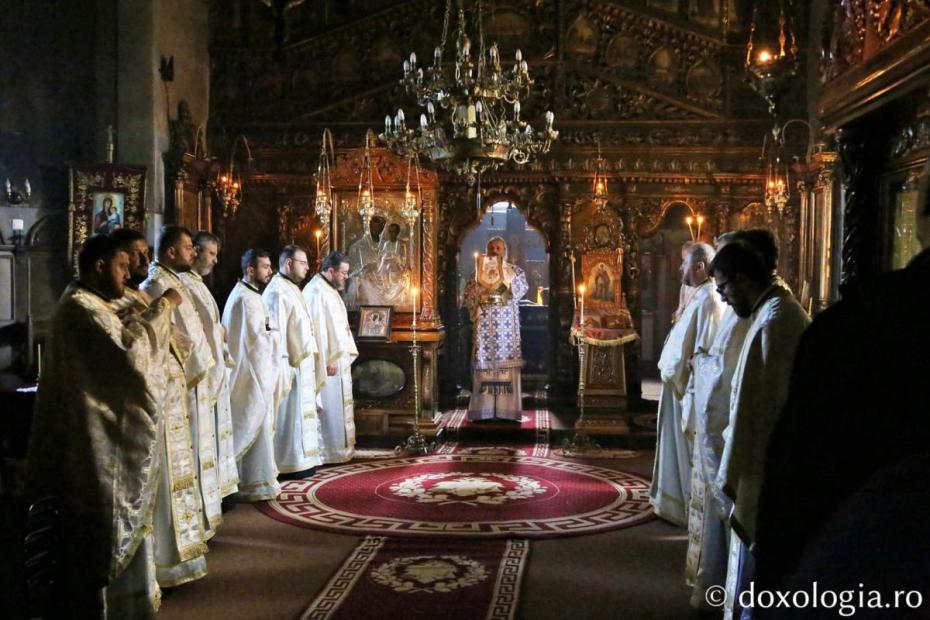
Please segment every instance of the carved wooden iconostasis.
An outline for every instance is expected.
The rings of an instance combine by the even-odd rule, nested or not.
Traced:
[[[930,8],[923,0],[830,0],[823,17],[822,59],[817,70],[820,85],[817,109],[823,129],[823,145],[806,171],[802,234],[812,251],[802,255],[802,279],[815,283],[815,309],[839,298],[839,283],[902,266],[920,250],[916,237],[916,178],[930,153]]]
[[[781,241],[781,273],[796,287],[799,265],[799,206],[796,192],[783,211],[762,206],[764,176],[758,152],[773,123],[762,100],[741,81],[744,50],[731,41],[745,41],[746,2],[547,0],[536,2],[497,2],[483,24],[486,40],[499,43],[504,58],[521,48],[535,80],[522,115],[536,124],[547,108],[555,111],[559,139],[550,153],[524,166],[510,164],[482,176],[480,187],[445,173],[430,178],[421,244],[422,326],[436,341],[435,356],[424,367],[434,412],[453,406],[460,387],[468,387],[471,344],[457,298],[461,277],[470,270],[461,243],[493,203],[508,200],[543,238],[549,259],[545,311],[534,312],[532,328],[545,334],[547,348],[530,384],[548,390],[554,402],[575,403],[578,357],[568,338],[574,310],[570,257],[603,248],[622,249],[620,288],[639,339],[623,347],[623,379],[616,359],[613,376],[622,385],[627,408],[638,406],[643,371],[655,372],[655,347],[660,347],[670,325],[642,295],[677,294],[680,239],[691,238],[682,215],[703,216],[702,239],[726,230],[762,224],[776,231]],[[237,258],[244,248],[262,244],[272,250],[294,239],[316,254],[313,232],[318,226],[312,207],[321,131],[331,128],[337,152],[337,211],[321,238],[321,253],[333,248],[350,250],[361,230],[355,203],[365,131],[382,127],[384,116],[403,107],[409,116],[418,108],[398,84],[403,59],[412,52],[429,59],[441,33],[443,3],[422,0],[388,3],[329,3],[328,14],[307,2],[288,11],[283,45],[277,46],[274,15],[260,3],[236,0],[236,11],[217,1],[212,52],[211,135],[247,135],[254,157],[244,188],[242,209],[229,223],[223,273],[229,287],[235,279]],[[384,405],[385,398],[362,399],[355,394],[361,433],[382,433],[410,422],[409,402]],[[406,181],[406,162],[378,150],[374,186],[384,210],[392,213]],[[600,151],[610,199],[599,212],[589,200]],[[395,312],[394,345],[405,341],[410,312]],[[796,115],[804,115],[804,97],[796,94],[784,104]],[[368,345],[370,358],[386,359],[385,345]],[[409,237],[409,227],[401,227],[399,237]],[[668,269],[660,282],[659,263]]]

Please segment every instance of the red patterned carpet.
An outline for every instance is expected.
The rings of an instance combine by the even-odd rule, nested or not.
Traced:
[[[635,525],[653,518],[648,499],[649,482],[639,476],[584,464],[522,454],[478,454],[458,453],[352,463],[321,470],[310,479],[285,482],[277,500],[256,505],[265,515],[289,524],[344,533],[401,536],[439,536],[547,538],[601,532]]]
[[[377,617],[381,620],[430,620],[440,617],[444,620],[511,620],[515,614],[529,550],[529,540],[483,540],[395,539],[369,535],[350,555],[301,616],[301,620],[348,620]]]

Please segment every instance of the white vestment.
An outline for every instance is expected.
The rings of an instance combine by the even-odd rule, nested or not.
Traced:
[[[670,332],[662,351],[658,365],[662,382],[657,427],[658,433],[650,500],[657,515],[673,523],[684,527],[687,523],[687,508],[690,496],[691,462],[691,447],[684,430],[688,417],[683,414],[685,398],[691,377],[690,359],[696,350],[710,350],[723,307],[712,282],[708,280],[696,288],[695,294]]]
[[[732,378],[728,427],[723,432],[724,444],[715,485],[723,490],[733,503],[730,519],[732,530],[730,545],[730,570],[727,576],[728,595],[735,597],[740,583],[752,578],[752,574],[732,575],[734,567],[741,565],[743,571],[751,571],[744,562],[754,543],[759,493],[761,489],[765,457],[771,432],[777,422],[786,398],[797,345],[810,320],[805,311],[785,288],[773,284],[760,298],[748,320],[749,324]]]
[[[228,345],[233,365],[230,375],[230,392],[232,407],[234,449],[238,465],[239,481],[237,498],[246,501],[260,501],[276,498],[280,490],[274,456],[273,438],[278,382],[278,343],[275,332],[269,330],[270,320],[267,309],[260,293],[254,286],[241,281],[236,284],[227,300],[223,313],[222,321],[228,333]]]
[[[225,329],[222,324],[220,311],[214,297],[198,273],[191,271],[180,275],[192,295],[197,312],[204,327],[206,337],[215,361],[215,365],[208,375],[211,400],[214,412],[218,481],[221,497],[227,497],[237,491],[238,476],[234,451],[228,378],[230,361],[226,345]]]
[[[346,462],[353,457],[355,443],[354,403],[352,388],[351,366],[353,361],[359,354],[350,329],[346,308],[338,291],[322,274],[317,274],[305,288],[303,292],[313,324],[318,352],[316,374],[322,409],[321,415],[322,459],[324,463]],[[326,372],[326,365],[336,366],[336,375],[328,376]]]
[[[192,443],[197,466],[207,538],[211,537],[222,520],[221,501],[217,468],[215,417],[212,409],[210,383],[207,376],[215,365],[203,325],[197,312],[193,295],[177,273],[155,260],[150,266],[149,277],[140,285],[140,289],[152,298],[160,297],[167,289],[175,288],[185,301],[174,312],[174,325],[191,343],[190,354],[184,363],[187,394],[187,409],[190,419]]]
[[[797,344],[810,319],[792,295],[783,288],[773,285],[761,298],[749,319],[750,323],[732,380],[729,423],[724,435],[724,443],[717,483],[734,502],[731,526],[750,548],[755,541],[756,511],[768,441],[786,398]]]
[[[192,343],[175,327],[173,314],[169,348],[154,376],[159,383],[160,400],[159,404],[164,422],[158,448],[160,464],[153,520],[152,552],[158,584],[164,587],[172,587],[195,580],[206,575],[207,570],[204,556],[207,552],[202,500],[189,420],[188,403],[184,365],[191,353]],[[124,297],[110,304],[119,313],[131,306],[142,308],[149,306],[150,298],[139,290],[127,288]]]
[[[63,572],[61,585],[71,610],[83,617],[121,617],[129,610],[137,617],[151,616],[158,607],[159,591],[153,580],[150,535],[160,461],[158,449],[164,423],[159,402],[165,389],[162,371],[170,337],[172,304],[166,299],[120,321],[110,300],[93,290],[75,282],[66,289],[56,307],[32,423],[27,462],[27,487],[35,500],[54,495],[59,509],[59,542],[57,547]]]
[[[696,351],[693,360],[693,414],[695,434],[693,443],[691,493],[689,516],[689,544],[686,559],[686,582],[693,587],[691,605],[696,608],[710,609],[705,596],[709,587],[724,585],[727,569],[727,524],[721,513],[729,501],[714,501],[723,495],[714,485],[723,448],[723,432],[728,423],[731,381],[750,321],[738,317],[731,307],[727,305],[709,351]]]
[[[261,295],[267,306],[272,326],[280,338],[278,366],[284,394],[278,407],[275,426],[274,446],[277,469],[282,473],[292,473],[307,470],[321,465],[320,448],[320,427],[317,406],[317,381],[315,377],[317,361],[317,346],[306,302],[298,286],[288,278],[278,273],[272,279]]]

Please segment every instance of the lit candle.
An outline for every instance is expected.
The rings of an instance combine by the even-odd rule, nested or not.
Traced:
[[[695,239],[700,240],[701,233],[701,229],[704,218],[702,215],[698,215],[697,218],[697,235]]]
[[[580,327],[583,335],[584,325],[585,324],[584,317],[585,314],[584,309],[584,303],[586,287],[583,283],[578,288],[580,295]]]
[[[474,256],[474,266],[475,270],[474,274],[475,282],[477,285],[478,281],[479,257],[479,253],[475,251]]]
[[[321,265],[321,254],[320,241],[322,233],[321,229],[317,229],[314,234],[316,241],[316,249],[317,261],[318,265]]]
[[[689,233],[693,242],[694,238],[695,240],[694,231],[692,227],[693,218],[690,216],[686,216],[685,221],[689,229]]]

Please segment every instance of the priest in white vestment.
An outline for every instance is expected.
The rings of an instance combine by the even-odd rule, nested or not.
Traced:
[[[693,587],[690,606],[711,611],[706,595],[709,588],[725,584],[730,531],[727,521],[732,504],[716,483],[724,443],[723,434],[729,422],[729,408],[732,379],[749,324],[748,320],[737,316],[729,304],[725,310],[709,353],[695,353],[693,364],[694,389],[693,412],[695,419],[695,437],[692,460],[692,490],[689,515],[689,542],[686,564],[686,582]],[[728,243],[738,242],[745,244],[760,255],[768,269],[775,273],[778,259],[778,245],[771,231],[763,229],[750,229],[724,233],[716,238],[717,252]],[[784,281],[777,277],[775,281],[781,285]]]
[[[174,326],[191,342],[191,351],[184,364],[187,406],[205,520],[205,528],[208,538],[212,537],[222,520],[221,501],[217,471],[215,419],[212,407],[209,374],[216,364],[203,325],[197,312],[192,294],[179,274],[191,270],[195,254],[192,236],[188,230],[177,226],[170,225],[162,227],[156,245],[157,259],[150,265],[149,276],[139,288],[151,297],[159,296],[166,288],[177,288],[187,302],[175,309]]]
[[[259,287],[268,284],[272,273],[270,258],[266,251],[250,249],[242,257],[242,278],[236,285],[227,300],[223,313],[222,321],[228,333],[228,346],[233,365],[230,375],[230,390],[232,409],[234,448],[238,466],[239,482],[236,499],[242,501],[261,501],[274,499],[280,491],[274,455],[274,427],[279,381],[278,363],[279,359],[277,332],[272,330],[271,321]]]
[[[154,578],[151,530],[159,467],[159,438],[165,425],[159,403],[163,389],[162,370],[167,352],[173,308],[182,301],[177,291],[169,290],[150,306],[121,320],[111,304],[123,296],[130,258],[116,240],[101,236],[88,239],[78,256],[79,278],[67,288],[56,307],[34,412],[27,461],[27,487],[35,500],[53,495],[59,510],[60,541],[57,550],[63,570],[61,593],[75,618],[153,618],[161,596]]]
[[[709,351],[695,354],[693,363],[694,385],[693,413],[695,421],[695,433],[693,442],[691,491],[688,520],[689,542],[686,560],[686,583],[693,588],[690,605],[698,609],[713,610],[706,601],[707,588],[724,585],[726,576],[728,527],[725,515],[729,508],[729,502],[715,484],[723,447],[723,433],[728,424],[731,381],[749,322],[737,316],[728,306],[723,314],[713,343]]]
[[[234,451],[228,377],[231,363],[226,345],[226,333],[221,321],[221,314],[213,294],[204,282],[204,277],[209,276],[217,263],[221,240],[210,232],[199,231],[194,238],[196,256],[191,270],[180,274],[191,294],[195,308],[203,326],[215,364],[208,376],[210,399],[214,415],[217,463],[217,476],[221,499],[233,494],[237,491],[238,476]]]
[[[706,351],[710,349],[723,308],[709,275],[709,266],[715,252],[708,244],[697,243],[691,246],[682,267],[683,283],[696,288],[693,297],[672,329],[664,345],[658,365],[662,382],[657,427],[658,431],[657,444],[650,495],[650,502],[658,516],[672,523],[683,527],[687,526],[687,510],[690,500],[691,468],[691,442],[685,431],[691,422],[685,412],[690,410],[691,397],[685,402],[691,378],[691,359],[696,351]]]
[[[690,302],[695,292],[695,287],[689,285],[682,282],[680,286],[678,305],[672,315],[671,323],[675,324],[681,316],[685,308]],[[681,252],[682,264],[685,261],[694,243],[693,241],[688,241],[682,245]]]
[[[172,314],[169,352],[152,374],[153,381],[159,385],[159,407],[164,423],[160,428],[158,454],[160,462],[151,539],[152,554],[159,585],[171,587],[206,576],[206,536],[204,526],[202,500],[188,414],[184,365],[191,352],[191,343],[174,324]],[[124,321],[146,310],[151,302],[150,297],[137,288],[148,276],[148,243],[140,232],[129,229],[120,229],[111,234],[129,254],[130,278],[123,297],[112,302],[111,306]]]
[[[757,250],[741,243],[731,243],[721,249],[711,266],[720,294],[739,317],[748,320],[749,324],[732,378],[728,426],[724,433],[724,443],[716,483],[734,503],[729,518],[733,533],[730,539],[727,579],[728,603],[732,603],[752,578],[754,568],[750,549],[754,543],[759,492],[761,487],[765,455],[772,429],[777,421],[786,398],[795,352],[800,338],[810,321],[808,315],[789,292],[775,282],[771,268]],[[725,617],[732,617],[736,610],[727,605]]]
[[[309,266],[305,249],[288,244],[279,255],[279,272],[273,276],[262,295],[268,309],[271,322],[280,339],[278,365],[283,393],[277,412],[274,442],[276,463],[279,473],[290,474],[305,472],[321,465],[320,444],[320,427],[317,406],[317,380],[315,376],[317,364],[317,346],[307,305],[299,287],[307,275]]]
[[[723,432],[728,423],[731,380],[749,323],[735,314],[730,306],[725,306],[710,350],[695,350],[692,365],[692,383],[693,395],[691,400],[694,435],[692,453],[692,474],[688,521],[689,533],[685,575],[687,584],[693,588],[690,604],[696,609],[710,610],[706,595],[708,588],[725,584],[727,560],[727,527],[725,510],[729,503],[714,485],[723,448]],[[736,233],[724,233],[716,239],[717,252],[736,237]]]
[[[340,293],[345,287],[349,274],[349,262],[344,254],[333,252],[322,263],[321,270],[303,290],[314,329],[318,353],[316,370],[317,386],[322,408],[320,416],[323,464],[345,462],[352,458],[356,440],[355,431],[351,368],[353,360],[359,355],[349,324],[346,308]]]
[[[488,240],[486,256],[476,259],[477,276],[466,285],[464,295],[473,326],[472,348],[473,384],[468,410],[468,418],[475,421],[501,419],[519,422],[522,418],[522,356],[519,303],[529,289],[524,270],[506,261],[509,253],[505,242],[500,236]]]

